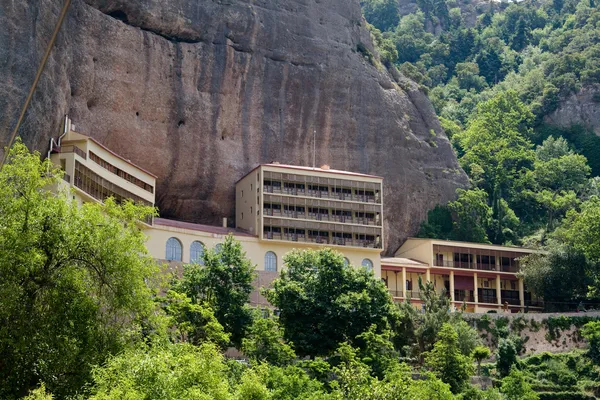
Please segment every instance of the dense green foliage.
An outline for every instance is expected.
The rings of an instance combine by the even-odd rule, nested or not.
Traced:
[[[145,237],[137,225],[137,221],[153,214],[154,210],[127,203],[120,205],[109,199],[104,205],[89,204],[79,207],[64,194],[55,195],[50,189],[60,183],[60,173],[48,161],[40,162],[40,154],[30,154],[26,147],[19,142],[10,150],[8,162],[0,174],[0,397],[5,398],[22,394],[39,380],[44,381],[51,392],[61,396],[72,393],[73,387],[79,387],[88,381],[92,364],[102,363],[110,354],[117,353],[128,344],[142,337],[142,329],[153,308],[152,293],[145,283],[157,270],[145,247]]]
[[[406,15],[407,5],[393,7],[393,1],[363,0],[361,5],[385,66],[395,67],[418,83],[429,96],[458,157],[459,163],[470,179],[470,187],[457,190],[456,199],[431,210],[418,235],[422,237],[547,248],[550,255],[531,257],[522,263],[526,286],[545,299],[547,310],[574,310],[580,302],[599,298],[597,279],[600,262],[600,152],[600,138],[578,126],[564,129],[544,125],[544,118],[554,111],[561,101],[586,86],[600,83],[600,31],[597,27],[600,11],[593,0],[548,0],[507,3],[488,3],[453,0],[416,1],[416,11]]]
[[[459,190],[457,200],[432,209],[418,236],[502,244],[546,244],[548,237],[560,224],[567,210],[576,208],[591,195],[598,194],[596,180],[589,180],[590,173],[600,174],[599,139],[576,128],[563,130],[541,125],[543,118],[555,109],[561,99],[579,90],[582,86],[600,82],[600,38],[596,26],[600,13],[590,0],[525,1],[517,3],[473,3],[462,0],[416,1],[417,11],[401,16],[397,3],[394,11],[393,1],[362,0],[365,19],[374,26],[371,30],[384,59],[393,60],[399,70],[422,85],[429,95],[458,156],[462,167],[469,176],[472,186],[469,190]],[[390,51],[390,43],[395,46],[396,53]]]
[[[252,282],[254,278],[254,267],[246,257],[242,249],[241,243],[235,240],[232,235],[228,235],[219,251],[212,249],[208,249],[204,252],[202,265],[198,264],[191,264],[184,267],[183,278],[174,282],[174,289],[184,294],[194,302],[206,304],[214,310],[215,317],[231,336],[231,341],[235,346],[240,346],[246,330],[252,319],[251,311],[247,305],[253,287]]]
[[[382,333],[395,323],[397,313],[385,285],[373,278],[373,273],[363,268],[356,268],[345,264],[342,255],[329,249],[321,251],[292,251],[284,257],[286,268],[265,294],[270,303],[280,310],[280,322],[284,330],[286,339],[294,343],[296,352],[300,355],[324,356],[330,353],[342,342],[356,344],[359,335],[375,325],[378,333]]]

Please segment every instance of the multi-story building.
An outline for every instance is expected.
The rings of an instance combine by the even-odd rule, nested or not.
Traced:
[[[330,247],[342,253],[348,264],[366,267],[384,280],[395,300],[411,299],[416,304],[420,303],[418,280],[429,281],[440,291],[445,289],[454,307],[459,308],[466,303],[467,310],[477,312],[502,308],[506,302],[512,310],[536,309],[540,305],[524,287],[523,282],[517,275],[520,257],[536,251],[521,248],[425,239],[408,239],[393,257],[381,259],[380,254],[384,249],[383,234],[383,181],[381,177],[331,169],[326,166],[314,168],[273,163],[258,166],[236,183],[236,228],[201,225],[158,218],[141,225],[148,237],[147,248],[155,259],[176,266],[186,263],[200,262],[206,248],[218,248],[228,234],[234,235],[258,271],[257,288],[268,285],[284,265],[283,256],[293,249],[315,249]],[[49,158],[64,171],[64,185],[71,185],[74,198],[80,202],[101,201],[111,196],[118,200],[129,199],[151,206],[155,203],[156,176],[116,154],[92,138],[76,132],[67,117],[63,134],[58,141],[52,141]],[[256,290],[250,299],[256,304],[265,303]]]
[[[393,258],[382,258],[382,277],[394,298],[401,301],[407,299],[416,304],[420,304],[419,279],[425,282],[433,282],[435,288],[440,292],[444,289],[451,300],[453,306],[458,309],[465,303],[468,312],[485,312],[489,310],[500,310],[505,307],[514,312],[529,309],[535,310],[541,308],[541,302],[532,295],[524,286],[522,278],[518,276],[520,259],[524,256],[539,252],[535,250],[513,247],[429,239],[410,238],[398,250]]]
[[[113,152],[91,137],[75,132],[70,120],[66,119],[64,133],[58,142],[52,142],[49,157],[54,164],[60,166],[63,171],[64,184],[70,185],[73,189],[73,196],[80,203],[92,201],[101,202],[108,197],[112,197],[119,201],[127,198],[149,206],[154,206],[155,198],[156,176]],[[150,219],[147,223],[152,224]]]
[[[272,163],[260,165],[237,182],[236,189],[236,227],[257,236],[261,242],[280,249],[331,247],[343,253],[349,263],[373,269],[378,277],[380,268],[379,255],[384,248],[383,237],[383,219],[382,178],[375,176],[331,169],[327,166],[313,168]]]

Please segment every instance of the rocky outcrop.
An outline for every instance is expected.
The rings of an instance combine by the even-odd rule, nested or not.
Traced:
[[[28,145],[47,152],[49,137],[57,133],[62,115],[68,113],[80,132],[87,134],[159,176],[157,200],[162,216],[203,223],[220,223],[222,216],[234,217],[234,183],[258,163],[274,161],[303,165],[312,164],[313,134],[316,130],[316,162],[336,168],[382,175],[385,179],[385,204],[388,251],[394,251],[404,237],[414,234],[429,207],[452,198],[456,188],[467,183],[428,99],[409,80],[394,79],[376,62],[368,61],[372,46],[362,18],[358,0],[74,0],[20,133]],[[39,2],[0,2],[0,74],[0,143],[5,146],[63,2],[58,0]]]
[[[569,96],[565,99],[561,101],[556,110],[550,114],[544,117],[544,122],[549,124],[567,128],[576,125],[582,126],[594,132],[595,134],[600,136],[600,84],[593,84],[584,87],[578,92]]]

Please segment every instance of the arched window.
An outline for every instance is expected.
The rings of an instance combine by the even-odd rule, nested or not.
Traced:
[[[373,264],[371,260],[367,259],[363,259],[362,264],[362,266],[366,268],[368,272],[373,270]]]
[[[265,267],[265,271],[274,272],[278,271],[277,270],[277,257],[275,253],[271,251],[267,251],[265,255],[265,259],[264,261]]]
[[[167,240],[166,247],[166,260],[171,261],[182,261],[182,244],[176,237],[172,237]]]
[[[350,262],[348,258],[346,257],[344,257],[344,266],[349,266],[350,264]]]
[[[194,263],[201,264],[203,265],[204,261],[203,262],[204,250],[204,246],[201,242],[197,241],[193,241],[190,247],[190,263]]]

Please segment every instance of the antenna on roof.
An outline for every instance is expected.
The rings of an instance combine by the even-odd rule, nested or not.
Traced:
[[[314,130],[313,133],[313,169],[316,168],[316,130]]]

